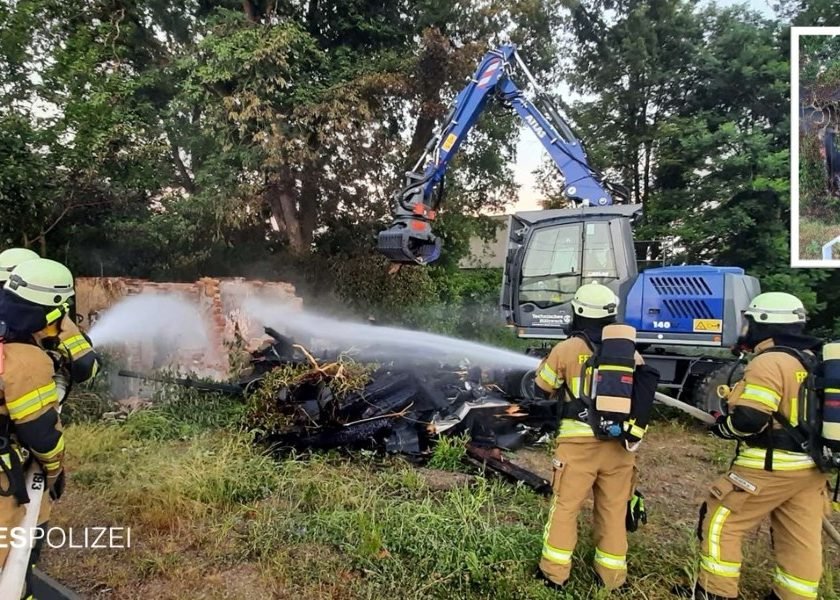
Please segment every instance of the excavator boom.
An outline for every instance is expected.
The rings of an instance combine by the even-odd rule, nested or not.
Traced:
[[[394,263],[428,264],[440,258],[441,242],[432,231],[432,224],[443,198],[443,178],[450,162],[489,101],[494,98],[505,105],[512,107],[541,142],[564,178],[564,192],[571,202],[581,206],[601,206],[627,202],[628,196],[623,188],[605,182],[601,174],[589,164],[584,147],[539,87],[512,44],[505,44],[485,55],[466,87],[458,95],[440,130],[429,142],[413,170],[407,173],[405,186],[393,195],[393,224],[378,235],[378,249]],[[536,91],[536,99],[542,109],[526,97],[510,76],[515,69],[524,74]]]

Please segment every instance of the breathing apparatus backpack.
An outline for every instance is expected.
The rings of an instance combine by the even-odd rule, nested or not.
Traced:
[[[586,409],[586,418],[596,437],[605,440],[623,440],[628,450],[635,450],[645,433],[650,419],[659,373],[647,365],[636,365],[635,328],[622,324],[613,324],[603,327],[601,344],[595,347],[587,337],[583,336],[593,353],[581,368],[579,396]]]
[[[778,422],[803,453],[808,454],[815,462],[818,468],[824,472],[834,471],[839,473],[835,484],[833,502],[840,502],[840,342],[833,342],[823,345],[822,359],[800,350],[783,346],[774,346],[766,351],[783,352],[795,357],[805,367],[806,375],[800,386],[797,400],[798,422],[794,425],[778,412],[773,413],[773,419]],[[773,455],[768,450],[768,457]],[[770,466],[773,458],[769,458]]]

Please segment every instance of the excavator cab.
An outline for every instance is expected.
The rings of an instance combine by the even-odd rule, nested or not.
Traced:
[[[620,299],[618,319],[636,328],[638,343],[655,345],[728,348],[735,344],[744,324],[742,312],[760,291],[758,281],[739,268],[702,265],[685,265],[648,268],[639,272],[632,234],[632,223],[640,213],[641,205],[616,205],[598,208],[570,209],[518,213],[510,217],[501,305],[508,324],[516,326],[519,338],[562,339],[568,335],[572,319],[571,301],[576,290],[582,284],[597,282],[610,287]]]
[[[519,336],[526,338],[564,338],[572,321],[571,301],[577,288],[586,283],[598,282],[609,287],[621,298],[637,274],[637,270],[631,225],[641,209],[641,205],[613,205],[602,207],[523,212],[510,217],[507,261],[505,267],[501,303],[507,322],[517,326]]]

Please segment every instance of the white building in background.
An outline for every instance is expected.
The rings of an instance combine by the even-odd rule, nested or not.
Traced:
[[[498,224],[493,238],[487,241],[477,236],[473,236],[470,240],[469,254],[459,261],[459,267],[463,269],[492,268],[503,269],[507,248],[507,235],[508,215],[494,215],[489,218]]]

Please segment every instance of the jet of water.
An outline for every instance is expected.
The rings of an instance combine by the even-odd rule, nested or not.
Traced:
[[[328,341],[347,348],[353,347],[363,358],[366,351],[377,354],[392,353],[394,359],[404,358],[411,361],[445,362],[449,359],[458,362],[465,358],[474,364],[487,367],[533,369],[539,364],[539,360],[530,356],[483,344],[426,332],[340,320],[282,305],[259,298],[248,298],[243,305],[243,311],[252,319],[299,338],[309,337]]]
[[[153,342],[159,347],[168,347],[176,350],[201,348],[207,346],[209,338],[207,327],[198,307],[181,297],[169,294],[156,294],[152,293],[130,296],[113,305],[101,314],[88,333],[95,346],[105,347],[117,344]]]

